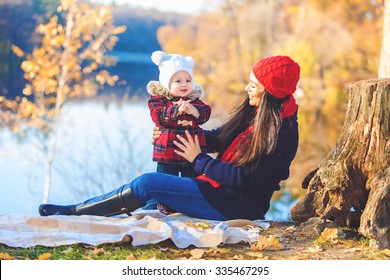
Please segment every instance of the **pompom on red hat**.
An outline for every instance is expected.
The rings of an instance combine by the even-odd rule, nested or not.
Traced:
[[[278,98],[284,98],[289,95],[291,95],[296,91],[296,87],[300,77],[300,66],[288,56],[272,56],[260,60],[253,66],[252,71],[255,76],[259,82],[263,85],[266,90],[274,96]]]

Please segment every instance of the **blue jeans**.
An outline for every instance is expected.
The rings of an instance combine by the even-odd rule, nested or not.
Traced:
[[[173,164],[157,163],[157,172],[162,173],[174,175],[184,177],[196,177],[196,175],[192,170],[191,166],[189,165],[184,165]],[[149,200],[145,206],[142,208],[145,210],[157,209],[157,205],[158,201],[154,200]]]
[[[164,204],[177,211],[192,217],[197,218],[216,220],[227,220],[224,216],[214,209],[212,205],[209,204],[203,196],[196,182],[190,178],[155,172],[150,173],[146,173],[135,179],[126,186],[131,188],[138,201],[142,204],[147,204],[149,200],[154,200]]]

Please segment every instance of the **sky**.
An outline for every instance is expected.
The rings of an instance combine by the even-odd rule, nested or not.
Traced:
[[[114,2],[118,5],[122,4],[126,4],[130,6],[145,8],[155,8],[161,11],[168,11],[180,13],[194,14],[198,13],[202,11],[209,10],[217,6],[220,0],[88,0],[91,2],[101,3],[108,4]]]

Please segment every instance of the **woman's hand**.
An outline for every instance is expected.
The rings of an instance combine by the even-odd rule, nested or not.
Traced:
[[[196,134],[193,140],[192,136],[186,129],[185,133],[187,137],[187,139],[179,135],[177,135],[177,137],[180,142],[176,141],[172,142],[182,151],[176,150],[174,150],[175,153],[181,156],[187,160],[191,163],[192,163],[197,155],[201,153],[201,149],[199,144],[199,140],[197,135]]]
[[[160,137],[161,133],[161,131],[159,127],[157,126],[155,126],[153,130],[152,140],[152,144],[156,143],[155,142],[155,140],[156,140]]]

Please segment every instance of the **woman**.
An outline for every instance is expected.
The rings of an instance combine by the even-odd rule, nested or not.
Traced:
[[[254,65],[250,74],[250,81],[245,88],[248,96],[229,121],[218,129],[206,132],[206,140],[208,152],[220,152],[216,160],[200,150],[198,137],[192,138],[187,131],[186,137],[178,136],[178,141],[174,142],[178,149],[174,151],[190,162],[193,170],[198,176],[194,178],[188,178],[159,173],[146,173],[117,189],[79,204],[64,206],[43,203],[38,209],[41,216],[58,215],[93,215],[110,216],[122,213],[132,214],[130,212],[145,205],[148,200],[154,199],[178,212],[197,218],[218,220],[241,219],[263,219],[268,210],[273,192],[280,189],[280,181],[289,178],[289,167],[296,154],[298,143],[297,105],[293,96],[299,79],[300,71],[299,65],[287,56],[274,56],[262,59]]]

